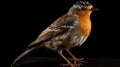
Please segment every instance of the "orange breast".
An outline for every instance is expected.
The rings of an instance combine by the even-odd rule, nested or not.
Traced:
[[[84,20],[81,20],[80,23],[80,28],[81,34],[86,35],[84,36],[88,36],[90,34],[91,28],[91,21],[88,19]]]
[[[80,33],[85,36],[88,36],[90,34],[91,30],[91,25],[90,16],[85,15],[81,16],[83,15],[77,15],[77,16],[80,21]]]

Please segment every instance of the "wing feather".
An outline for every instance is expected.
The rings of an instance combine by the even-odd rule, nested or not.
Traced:
[[[34,41],[29,45],[27,46],[30,47],[38,43],[39,43],[49,40],[54,37],[57,36],[58,36],[65,33],[66,32],[71,29],[74,28],[77,23],[76,22],[77,19],[73,16],[69,15],[65,15],[59,18],[53,23],[48,27],[46,28],[48,29],[46,29],[39,35],[35,41]]]

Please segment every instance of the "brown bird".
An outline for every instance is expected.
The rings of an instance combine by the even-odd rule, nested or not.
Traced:
[[[42,32],[40,34],[35,41],[34,41],[28,45],[27,50],[21,54],[18,58],[17,57],[11,65],[11,67],[13,67],[15,63],[21,59],[29,53],[34,50],[37,49],[44,47],[45,47],[54,51],[57,51],[60,56],[61,54],[61,56],[68,64],[69,65],[72,67],[74,67],[78,65],[76,62],[81,60],[76,58],[69,50],[71,48],[77,46],[81,46],[86,40],[90,34],[91,30],[91,23],[90,16],[93,10],[98,10],[93,8],[92,4],[91,4],[87,1],[79,1],[74,4],[73,5],[66,14],[60,17],[56,20]],[[73,58],[74,62],[75,63],[73,63],[62,54],[63,49],[64,51],[65,49],[72,58]]]

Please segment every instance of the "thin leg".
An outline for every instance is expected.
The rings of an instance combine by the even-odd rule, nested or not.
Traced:
[[[80,64],[74,64],[69,61],[62,53],[62,51],[58,51],[58,52],[62,57],[68,64],[61,64],[64,66],[69,66],[70,65],[72,67],[77,67],[75,66],[80,67]]]
[[[62,53],[62,51],[58,51],[58,52],[62,57],[68,64],[63,64],[63,66],[65,66],[72,65],[70,66],[75,67],[74,64],[71,63]]]
[[[74,60],[74,64],[78,63],[75,61],[81,62],[85,62],[83,60],[85,59],[83,58],[78,59],[68,50],[70,49],[65,49],[68,53],[73,59]]]

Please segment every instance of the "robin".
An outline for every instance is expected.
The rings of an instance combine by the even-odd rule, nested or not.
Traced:
[[[74,67],[78,65],[79,64],[75,63],[81,61],[81,59],[77,59],[70,51],[69,49],[73,47],[80,46],[84,43],[90,34],[91,30],[91,23],[90,16],[93,10],[98,10],[94,8],[93,8],[92,4],[91,4],[87,1],[79,1],[74,4],[73,5],[66,14],[60,17],[56,20],[49,26],[43,31],[40,34],[36,39],[37,40],[35,40],[27,46],[27,50],[21,54],[18,58],[17,57],[11,65],[11,67],[13,67],[14,64],[25,56],[32,51],[36,49],[38,49],[44,47],[45,47],[54,51],[57,51],[60,56],[72,67]],[[62,54],[63,49],[64,51],[65,49],[67,53],[68,52],[69,55],[73,58],[74,62],[74,63],[72,62]]]

